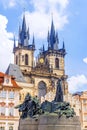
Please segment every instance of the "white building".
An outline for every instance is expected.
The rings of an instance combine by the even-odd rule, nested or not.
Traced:
[[[0,72],[0,130],[18,130],[19,118],[19,113],[17,109],[15,109],[15,106],[19,104],[19,92],[21,88],[17,85],[13,77],[12,77]]]

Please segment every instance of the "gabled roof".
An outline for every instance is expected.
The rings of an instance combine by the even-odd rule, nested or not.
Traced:
[[[0,72],[0,85],[3,87],[1,88],[6,87],[10,87],[13,88],[11,87],[15,88],[20,89],[22,88],[18,86],[15,80],[15,78],[4,73]],[[8,82],[7,86],[5,83],[4,85],[4,79],[5,77],[10,78],[11,84],[11,86]]]
[[[23,75],[18,65],[13,64],[9,64],[8,69],[7,67],[6,74],[7,74],[16,78],[14,79],[19,82],[26,82],[24,79]]]
[[[0,77],[3,77],[4,75],[4,73],[0,72]]]
[[[76,92],[72,95],[74,96],[77,95],[81,96],[83,93],[84,92]]]

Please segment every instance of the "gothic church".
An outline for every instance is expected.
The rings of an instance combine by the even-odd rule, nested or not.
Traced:
[[[58,34],[55,30],[54,24],[52,19],[50,32],[49,30],[48,32],[47,41],[48,46],[46,51],[43,44],[42,48],[43,48],[40,52],[36,61],[34,59],[35,45],[36,47],[35,42],[34,36],[31,44],[29,43],[30,37],[29,32],[29,28],[27,28],[26,23],[25,15],[24,14],[21,28],[19,25],[18,43],[18,44],[16,47],[15,40],[14,38],[14,45],[13,49],[14,57],[14,64],[10,64],[7,69],[6,73],[15,77],[15,79],[19,86],[20,86],[24,89],[20,91],[20,98],[24,98],[22,97],[25,96],[26,92],[30,92],[33,96],[37,95],[39,98],[44,97],[47,93],[51,92],[55,93],[56,87],[56,86],[58,79],[62,79],[62,87],[64,95],[67,95],[68,91],[67,76],[65,73],[64,62],[64,58],[66,54],[66,52],[64,43],[63,41],[63,45],[61,49],[59,47],[59,41]]]

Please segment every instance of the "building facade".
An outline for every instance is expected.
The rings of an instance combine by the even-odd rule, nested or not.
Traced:
[[[52,19],[51,28],[49,32],[48,30],[47,43],[47,49],[46,51],[43,44],[42,47],[42,48],[39,53],[36,60],[34,60],[35,58],[34,59],[35,45],[36,47],[35,42],[34,34],[32,40],[33,38],[31,45],[29,42],[30,38],[29,29],[26,25],[26,22],[25,15],[24,13],[23,19],[22,26],[19,26],[18,45],[15,44],[15,37],[14,40],[14,45],[13,49],[14,57],[14,65],[9,65],[9,66],[6,72],[7,74],[15,76],[17,84],[23,88],[20,93],[20,98],[21,100],[25,98],[22,97],[25,97],[26,93],[28,92],[33,96],[37,95],[41,100],[41,97],[45,97],[45,96],[49,91],[53,95],[52,93],[55,93],[56,89],[56,85],[58,81],[58,79],[61,79],[62,81],[62,89],[65,96],[68,92],[67,76],[65,73],[65,58],[66,52],[64,42],[63,42],[61,50],[59,47],[59,41],[58,34],[55,30],[54,24]],[[22,76],[22,80],[18,79]],[[18,73],[20,70],[20,74]],[[19,78],[18,76],[19,74]]]
[[[18,130],[19,118],[19,113],[17,109],[15,109],[15,106],[19,104],[19,92],[21,88],[17,85],[13,77],[10,76],[0,72],[0,130]]]
[[[84,91],[81,95],[80,97],[81,109],[80,115],[82,127],[83,129],[87,129],[87,91]]]
[[[74,108],[75,111],[77,116],[79,116],[81,124],[81,126],[82,130],[87,130],[87,91],[83,91],[85,92],[76,92],[76,93],[72,95],[73,94],[68,94],[66,98],[67,98],[67,99],[70,103],[71,107]]]

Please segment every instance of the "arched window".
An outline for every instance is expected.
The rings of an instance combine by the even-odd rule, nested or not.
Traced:
[[[11,126],[10,125],[9,130],[13,130],[13,126]]]
[[[55,60],[55,68],[59,68],[59,59],[57,57]]]
[[[18,64],[18,56],[16,54],[16,64]]]
[[[46,94],[47,90],[45,82],[41,81],[40,83],[39,81],[38,88],[38,95],[40,99],[42,95],[44,97]]]
[[[28,65],[28,56],[29,55],[25,54],[25,65]]]

